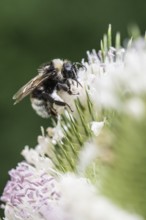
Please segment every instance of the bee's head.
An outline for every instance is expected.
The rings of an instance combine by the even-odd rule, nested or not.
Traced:
[[[78,73],[78,71],[79,69],[84,67],[82,64],[78,63],[72,63],[69,61],[65,62],[64,62],[62,70],[62,74],[65,79],[66,79],[70,78],[75,80],[76,81],[77,81]]]

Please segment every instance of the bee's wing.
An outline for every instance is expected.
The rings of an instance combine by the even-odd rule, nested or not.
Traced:
[[[48,78],[49,78],[49,75],[37,75],[37,76],[33,78],[26,84],[17,91],[17,92],[13,97],[14,101],[15,100],[14,104],[16,104],[22,100],[22,99],[28,95],[38,86],[44,81]]]

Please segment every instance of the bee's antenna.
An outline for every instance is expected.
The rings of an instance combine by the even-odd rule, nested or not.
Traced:
[[[86,66],[81,63],[77,62],[76,62],[72,65],[76,68],[82,68],[86,70],[87,70]]]

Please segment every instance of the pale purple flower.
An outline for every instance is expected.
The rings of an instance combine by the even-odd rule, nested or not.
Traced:
[[[59,205],[60,195],[57,182],[54,177],[45,172],[41,169],[38,170],[34,167],[24,162],[18,164],[17,168],[10,171],[9,174],[11,178],[8,182],[5,188],[2,196],[1,201],[5,203],[5,217],[10,220],[13,219],[18,220],[16,219],[22,220],[29,219],[34,220],[38,219],[53,220],[63,220],[65,219]]]

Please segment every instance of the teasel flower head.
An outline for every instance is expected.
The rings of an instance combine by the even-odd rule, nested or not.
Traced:
[[[87,59],[82,60],[82,63],[85,68],[78,71],[78,80],[80,84],[72,84],[72,89],[76,95],[72,96],[62,91],[58,94],[64,101],[70,105],[73,112],[67,109],[59,116],[57,121],[53,121],[53,127],[49,126],[46,130],[42,129],[42,134],[38,138],[38,145],[33,149],[26,146],[22,152],[25,162],[18,164],[17,168],[10,171],[10,180],[5,188],[1,199],[4,204],[5,216],[5,220],[21,219],[69,220],[119,220],[123,219],[128,220],[140,220],[146,217],[145,205],[146,201],[145,189],[146,181],[145,175],[146,159],[145,145],[146,141],[145,135],[146,127],[145,123],[146,115],[146,44],[143,38],[128,43],[127,47],[123,48],[120,43],[120,35],[116,34],[115,46],[112,46],[112,41],[111,26],[109,26],[108,32],[103,38],[101,42],[101,47],[99,51],[93,50],[87,53]]]

